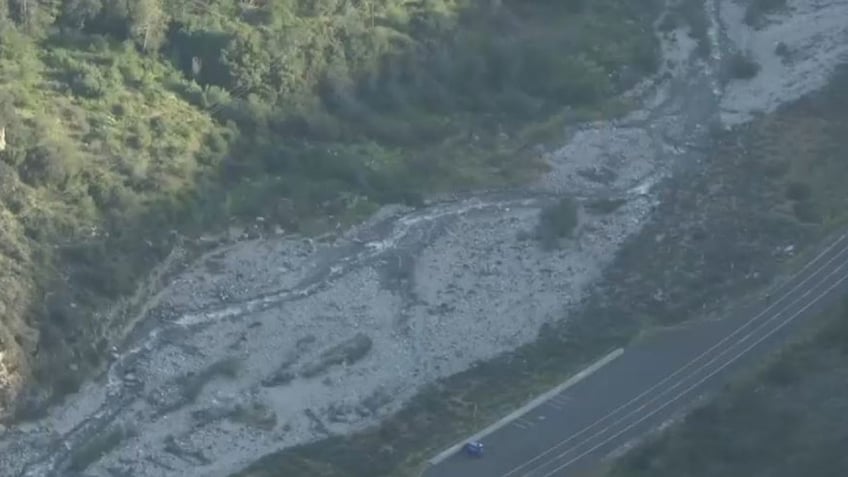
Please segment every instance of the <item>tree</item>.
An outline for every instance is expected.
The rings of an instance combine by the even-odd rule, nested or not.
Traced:
[[[53,144],[41,143],[27,151],[25,159],[19,170],[20,175],[22,180],[29,185],[37,187],[44,186],[59,186],[69,177],[69,171],[66,162],[67,158],[63,157],[63,152]]]
[[[11,16],[18,24],[23,25],[28,32],[34,35],[39,36],[45,34],[49,26],[53,24],[59,12],[61,0],[11,0],[8,5]]]
[[[260,93],[266,90],[266,81],[271,71],[272,59],[270,55],[270,51],[261,35],[251,30],[245,33],[235,36],[228,46],[221,53],[221,59],[229,73],[231,86],[237,91],[243,93]]]
[[[8,124],[12,123],[15,115],[14,98],[9,93],[4,91],[5,92],[0,93],[0,128],[5,128]]]
[[[538,228],[539,235],[544,246],[550,248],[554,247],[561,238],[571,237],[578,224],[579,220],[578,204],[572,197],[567,197],[562,199],[558,202],[544,208],[540,213]]]
[[[82,30],[87,22],[97,17],[103,7],[102,0],[66,0],[62,7],[63,19],[70,24]]]
[[[167,29],[168,19],[162,7],[161,0],[139,0],[131,5],[130,18],[130,35],[143,51],[157,50],[163,43]]]

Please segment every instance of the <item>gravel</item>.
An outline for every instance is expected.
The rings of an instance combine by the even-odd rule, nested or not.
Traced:
[[[640,230],[658,204],[651,187],[681,167],[695,167],[697,154],[690,146],[704,138],[711,122],[719,116],[727,128],[823,85],[828,71],[847,49],[848,1],[791,1],[791,13],[770,17],[764,29],[753,32],[742,23],[743,6],[710,0],[708,8],[724,25],[714,30],[715,54],[709,62],[693,57],[694,42],[680,31],[666,39],[665,81],[647,80],[632,92],[647,106],[624,118],[563,131],[571,137],[566,147],[546,154],[552,171],[525,191],[439,201],[424,208],[386,207],[362,224],[327,242],[284,236],[246,241],[212,253],[170,284],[156,305],[178,311],[171,320],[159,318],[150,335],[120,353],[104,382],[90,382],[41,420],[0,431],[0,475],[61,476],[71,457],[97,433],[118,422],[135,430],[85,470],[87,475],[223,477],[271,451],[369,427],[399,408],[423,386],[534,339],[543,323],[564,319],[602,275],[623,243]],[[582,210],[576,235],[551,252],[542,249],[534,236],[540,210],[565,194],[574,195],[582,205],[600,199],[623,200],[623,206],[603,215]],[[736,49],[750,51],[763,68],[752,80],[721,83],[716,74],[723,56]],[[352,353],[349,359],[334,359],[330,366],[315,366],[322,359],[346,349]],[[776,57],[774,42],[785,41],[792,61]]]

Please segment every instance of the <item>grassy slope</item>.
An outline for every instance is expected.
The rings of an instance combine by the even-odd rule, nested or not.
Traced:
[[[176,1],[165,4],[171,30],[158,53],[144,54],[123,33],[119,17],[93,17],[84,31],[40,11],[29,31],[0,17],[0,114],[9,146],[0,155],[0,265],[0,345],[7,368],[51,386],[60,394],[74,389],[80,378],[98,366],[116,332],[98,310],[134,289],[139,279],[174,246],[174,236],[219,230],[235,221],[265,216],[267,226],[307,232],[358,217],[380,203],[407,200],[429,191],[502,184],[525,180],[539,167],[527,145],[557,137],[563,121],[609,114],[606,99],[656,66],[655,41],[648,26],[655,13],[656,1],[532,2],[504,1],[498,10],[481,0],[442,0],[431,2],[367,2],[346,10],[340,0],[320,3],[330,10],[317,12],[311,0],[267,2],[265,10],[230,0],[204,2]],[[190,66],[192,56],[203,61],[196,76]]]

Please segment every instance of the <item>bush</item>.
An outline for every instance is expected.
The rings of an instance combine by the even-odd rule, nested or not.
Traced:
[[[755,77],[760,71],[760,66],[750,53],[738,52],[731,56],[729,63],[729,69],[730,77],[736,79],[750,79]]]
[[[689,26],[689,36],[697,41],[697,52],[701,57],[705,57],[710,54],[711,47],[708,36],[709,21],[705,12],[703,0],[681,0],[678,4],[672,11]]]
[[[775,50],[775,54],[781,58],[784,62],[788,60],[790,55],[790,51],[788,45],[781,41],[776,45]]]
[[[801,201],[808,200],[812,194],[812,189],[808,184],[796,181],[792,181],[787,184],[785,194],[788,199],[794,201]]]
[[[662,18],[658,25],[659,32],[670,32],[674,30],[678,27],[679,21],[679,17],[674,12],[668,11]]]
[[[74,70],[70,72],[68,83],[73,94],[87,98],[99,98],[105,95],[109,88],[108,81],[101,71],[95,67],[88,65],[78,65]]]
[[[757,27],[761,26],[765,15],[776,12],[781,9],[786,8],[787,4],[787,0],[751,0],[746,9],[744,20],[746,24],[753,27]]]
[[[570,237],[573,233],[578,224],[579,217],[577,201],[570,197],[566,197],[553,205],[543,208],[540,214],[538,230],[540,238],[545,246],[551,246],[560,239]]]
[[[793,204],[793,211],[795,216],[801,223],[820,223],[822,219],[821,214],[816,205],[810,201],[800,201]]]
[[[67,162],[68,158],[63,156],[59,150],[54,146],[43,143],[39,144],[27,151],[24,162],[19,169],[19,175],[24,182],[32,186],[58,186],[64,183],[67,179],[69,175],[69,171]]]

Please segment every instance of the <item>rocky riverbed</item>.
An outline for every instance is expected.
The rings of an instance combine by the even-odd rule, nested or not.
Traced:
[[[601,277],[623,243],[642,228],[659,203],[653,188],[680,168],[694,167],[712,128],[739,124],[822,86],[848,50],[848,0],[790,0],[786,10],[765,17],[756,30],[745,24],[745,2],[706,0],[712,55],[705,59],[696,54],[696,42],[682,30],[663,33],[664,70],[629,93],[644,107],[619,120],[583,125],[568,132],[568,145],[545,154],[552,170],[525,190],[436,199],[421,208],[387,207],[362,224],[326,241],[284,236],[245,241],[206,255],[159,294],[126,349],[117,350],[105,380],[88,383],[45,417],[0,432],[0,474],[12,476],[228,476],[265,453],[370,426],[397,409],[423,386],[534,339],[543,323],[563,318]],[[543,249],[535,238],[540,210],[568,193],[580,202],[580,224],[573,239],[554,250]],[[745,81],[724,78],[726,59],[741,52],[762,66],[758,75]],[[600,200],[613,201],[620,206],[603,214],[592,213],[590,205]]]

